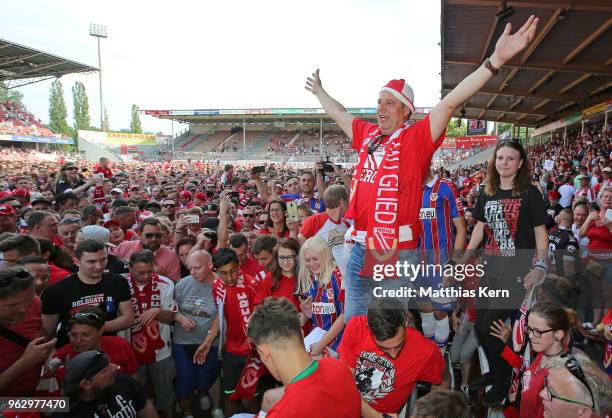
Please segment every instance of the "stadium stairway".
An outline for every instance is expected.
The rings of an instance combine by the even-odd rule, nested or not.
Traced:
[[[247,147],[245,155],[245,159],[252,159],[259,155],[263,153],[264,147],[269,143],[273,136],[273,134],[268,132],[262,132],[256,134],[253,139],[250,145],[247,142]]]
[[[295,142],[299,137],[301,133],[302,132],[297,132],[293,137],[285,146],[286,149],[289,149]]]
[[[202,134],[197,134],[191,136],[183,142],[177,148],[181,151],[191,151],[190,147],[195,148],[201,139],[202,136],[205,136]]]

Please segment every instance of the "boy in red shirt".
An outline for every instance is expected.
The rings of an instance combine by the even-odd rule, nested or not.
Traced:
[[[445,363],[435,343],[427,339],[420,333],[406,324],[406,312],[401,301],[396,298],[375,298],[368,308],[367,316],[357,316],[350,319],[345,328],[343,338],[339,347],[340,359],[350,368],[354,375],[354,379],[361,396],[362,416],[367,417],[398,413],[409,397],[417,381],[429,382],[435,385],[441,384]]]
[[[284,384],[284,393],[281,399],[276,402],[267,413],[266,418],[296,418],[300,417],[323,418],[359,418],[361,413],[360,397],[348,368],[340,362],[332,358],[313,360],[305,350],[301,329],[299,315],[295,307],[288,299],[269,297],[253,313],[249,322],[248,334],[255,345],[260,358],[272,375]]]
[[[257,291],[255,280],[251,277],[241,274],[238,256],[234,250],[227,248],[220,248],[213,257],[213,267],[218,276],[213,283],[213,297],[219,313],[220,323],[220,330],[226,328],[225,336],[221,335],[220,343],[223,348],[223,388],[226,396],[225,405],[225,413],[227,417],[239,412],[240,403],[229,399],[235,390],[252,348],[247,335],[247,325],[252,312]],[[243,404],[248,411],[256,409],[254,399],[247,400],[243,399]]]

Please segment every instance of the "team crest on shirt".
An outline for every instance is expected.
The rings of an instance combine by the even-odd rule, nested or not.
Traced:
[[[368,352],[362,352],[357,361],[355,372],[355,382],[362,398],[369,403],[376,403],[376,400],[384,397],[393,390],[395,379],[395,368],[393,363],[389,360],[374,353]]]
[[[332,289],[327,289],[327,300],[329,301],[333,301],[334,299],[334,290]]]
[[[436,193],[431,193],[430,198],[431,201],[434,202],[437,200],[438,196],[438,194]]]

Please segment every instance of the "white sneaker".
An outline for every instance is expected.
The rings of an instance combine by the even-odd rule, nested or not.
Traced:
[[[212,414],[212,418],[225,418],[225,417],[222,410],[220,409],[215,409]]]
[[[199,397],[199,404],[202,411],[205,411],[211,408],[211,402],[209,397],[205,394]]]

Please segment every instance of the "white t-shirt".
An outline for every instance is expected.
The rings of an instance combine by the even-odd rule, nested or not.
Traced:
[[[569,184],[564,184],[558,190],[561,196],[559,203],[564,208],[570,207],[572,202],[572,200],[575,190],[573,186]]]
[[[325,211],[311,216],[305,219],[299,233],[308,238],[315,236],[320,236],[327,242],[331,249],[333,257],[340,270],[344,278],[348,258],[344,247],[345,241],[345,235],[350,226],[349,222],[344,219],[337,223],[331,220]]]

